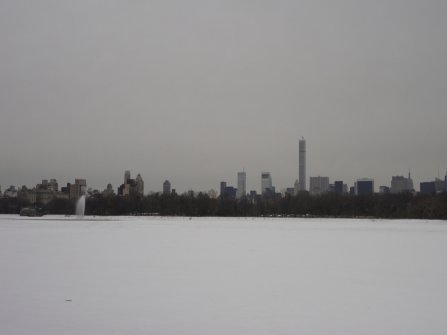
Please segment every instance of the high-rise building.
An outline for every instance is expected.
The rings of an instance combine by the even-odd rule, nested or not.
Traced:
[[[342,194],[344,193],[343,184],[344,186],[343,181],[335,181],[334,184],[334,193],[338,194]]]
[[[126,170],[124,174],[124,180],[125,180],[124,184],[120,185],[118,189],[118,195],[121,196],[127,196],[136,195],[143,196],[144,194],[144,182],[140,174],[139,173],[135,179],[131,179],[131,175],[129,170]]]
[[[420,193],[422,194],[431,195],[436,193],[436,186],[434,182],[420,182]]]
[[[324,193],[327,193],[329,190],[329,177],[323,177],[319,176],[317,177],[310,177],[310,181],[309,190],[311,194],[316,195]]]
[[[303,138],[299,140],[299,191],[305,191],[306,189],[306,142],[304,138]]]
[[[237,195],[237,189],[231,186],[226,186],[224,190],[225,198],[230,199],[235,199]]]
[[[220,184],[220,196],[223,197],[225,196],[225,188],[227,187],[227,183],[225,181],[221,181]]]
[[[58,183],[56,179],[50,179],[50,181],[46,180],[48,179],[44,179],[43,178],[42,183],[36,185],[36,188],[40,190],[46,190],[52,192],[58,192]]]
[[[129,179],[131,179],[131,174],[129,170],[126,170],[124,174],[124,184],[127,184]]]
[[[165,180],[163,184],[163,194],[165,194],[166,195],[171,193],[171,185],[169,181],[167,180]]]
[[[438,178],[435,178],[435,180],[430,182],[421,182],[420,185],[420,193],[429,195],[444,192],[445,190],[445,179],[444,181]]]
[[[237,189],[236,198],[239,199],[246,195],[246,172],[244,171],[242,172],[238,172],[237,177],[237,182],[238,180],[237,186],[238,184]]]
[[[261,174],[261,193],[264,194],[273,191],[271,174],[268,172],[264,172],[262,173]]]
[[[135,180],[135,185],[136,190],[135,190],[138,195],[144,195],[144,182],[140,174],[138,174]]]
[[[56,179],[50,179],[50,182],[48,184],[48,189],[54,191],[54,192],[58,192],[59,191],[58,187],[58,183]]]
[[[366,195],[373,194],[374,192],[374,181],[373,179],[365,178],[360,178],[362,179],[358,179],[355,183],[355,195]]]
[[[298,179],[297,179],[294,184],[294,195],[297,195],[299,191],[299,183]]]
[[[391,185],[390,192],[394,194],[405,192],[410,192],[414,190],[413,181],[412,181],[410,173],[409,172],[408,178],[406,178],[402,176],[393,176],[391,181]]]
[[[74,184],[70,184],[69,195],[69,199],[73,199],[77,200],[81,195],[84,195],[87,188],[86,185],[86,180],[84,179],[75,179],[75,183]]]
[[[106,189],[101,193],[105,196],[110,196],[114,195],[114,192],[112,184],[108,183],[110,184],[107,184]]]

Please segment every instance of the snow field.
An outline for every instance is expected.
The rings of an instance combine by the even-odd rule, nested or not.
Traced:
[[[188,218],[132,217],[88,218],[82,222],[56,215],[37,219],[24,219],[14,216],[0,216],[0,334],[183,334],[239,334],[243,335],[294,334],[445,334],[447,327],[447,270],[445,258],[447,254],[447,223],[440,221],[415,221],[316,219]]]

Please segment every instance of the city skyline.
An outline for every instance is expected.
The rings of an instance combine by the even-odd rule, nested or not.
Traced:
[[[167,178],[171,183],[175,183],[177,191],[183,193],[191,190],[200,191],[219,190],[219,182],[224,179],[230,185],[238,186],[237,169],[224,175],[227,177],[217,176],[215,180],[207,186],[194,188],[192,183],[188,183],[176,180],[168,176],[160,176],[147,181],[148,177],[144,177],[147,189],[154,192],[158,192],[163,190],[163,183]],[[80,176],[65,176],[58,174],[51,176],[45,174],[33,180],[29,177],[22,178],[28,182],[21,182],[19,178],[17,182],[9,181],[5,178],[0,178],[3,182],[0,185],[2,190],[12,185],[17,187],[26,186],[35,186],[38,181],[53,178],[62,184],[65,184],[76,178],[83,178],[89,181],[89,187],[100,190],[104,189],[108,184],[112,184],[115,190],[122,182],[122,175],[123,171],[119,171],[121,177],[115,176],[108,178],[99,178],[105,182],[102,183],[97,180],[79,175]],[[310,174],[305,181],[309,184],[310,178],[323,176],[328,177],[331,183],[341,180],[349,186],[353,186],[357,179],[367,177],[375,180],[376,192],[379,186],[391,186],[392,177],[397,176],[406,176],[405,171],[398,171],[397,173],[391,174],[381,182],[371,174],[365,173],[361,173],[346,179],[334,177],[328,174]],[[246,192],[253,190],[261,192],[260,177],[264,170],[258,169],[258,172],[254,173],[245,171],[246,175]],[[432,175],[424,176],[412,175],[415,190],[419,191],[419,184],[422,182],[431,181],[437,178],[444,179],[447,171],[438,169]],[[299,180],[297,175],[293,181],[292,178],[288,184],[279,183],[275,182],[274,185],[278,192],[294,186],[294,180]],[[285,180],[284,176],[282,176],[270,171],[275,180]],[[198,181],[196,184],[204,185]],[[145,176],[144,171],[140,175]],[[136,169],[131,169],[134,171],[140,171]]]
[[[218,189],[220,179],[236,185],[235,173],[244,167],[247,172],[246,188],[259,190],[259,175],[269,170],[278,189],[292,187],[297,177],[297,141],[302,135],[307,141],[306,183],[310,176],[326,176],[352,185],[358,178],[374,178],[376,187],[389,184],[392,175],[405,175],[411,169],[415,185],[443,174],[447,168],[446,142],[447,106],[447,23],[444,17],[447,3],[433,0],[422,2],[416,0],[379,2],[362,0],[337,4],[322,0],[259,2],[205,1],[97,2],[85,1],[69,2],[4,0],[0,4],[2,56],[0,60],[0,183],[3,188],[13,185],[32,185],[41,179],[54,178],[64,183],[76,178],[85,178],[97,189],[111,183],[116,187],[122,183],[122,171],[129,169],[144,176],[146,189],[159,189],[165,179],[169,179],[178,191]]]
[[[372,192],[382,193],[383,192],[399,193],[403,190],[407,190],[422,191],[422,184],[431,182],[437,179],[447,183],[447,170],[442,177],[439,169],[437,176],[430,178],[421,180],[419,189],[415,187],[411,175],[411,169],[408,170],[408,179],[401,174],[396,174],[391,176],[391,182],[377,183],[373,177],[363,178],[353,177],[353,183],[328,176],[313,175],[307,176],[307,150],[305,137],[301,137],[298,141],[297,152],[298,153],[297,162],[298,174],[295,183],[278,187],[272,181],[272,176],[271,172],[261,171],[261,178],[260,187],[247,188],[247,174],[244,169],[237,173],[236,183],[237,187],[234,187],[231,178],[223,181],[221,179],[219,187],[211,187],[207,189],[195,189],[191,187],[183,190],[179,189],[180,193],[191,191],[200,192],[216,191],[220,188],[220,194],[225,192],[227,186],[231,195],[234,191],[234,197],[238,199],[253,191],[263,195],[273,192],[287,193],[289,190],[294,189],[294,194],[300,191],[308,191],[312,194],[320,194],[328,192],[330,184],[334,187],[334,182],[341,182],[346,185],[347,189],[351,187],[355,190],[354,193],[357,194],[357,182],[364,180],[368,180],[372,181]],[[117,187],[113,187],[113,184],[108,183],[104,190],[108,192],[110,188],[116,188],[117,194],[125,195],[131,193],[132,187],[138,188],[138,194],[144,194],[144,183],[140,173],[138,173],[136,179],[131,179],[131,171],[126,169],[124,172],[124,183]],[[165,190],[171,189],[171,182],[167,179],[163,179],[164,181],[161,188],[161,193],[170,193]],[[102,190],[101,186],[93,186],[89,185],[89,189]],[[150,189],[146,194],[152,192],[156,193],[160,191],[156,186],[154,189]],[[13,186],[19,188],[23,186],[29,187],[25,184],[16,185],[12,184],[6,185],[5,186]],[[57,178],[51,178],[50,182],[57,183]],[[48,182],[43,177],[41,182]],[[83,180],[85,186],[85,178]]]
[[[372,183],[371,190],[374,193],[399,193],[407,191],[421,192],[426,193],[432,186],[427,184],[437,183],[441,184],[435,187],[443,191],[447,188],[447,170],[443,176],[439,175],[431,178],[427,178],[418,183],[419,188],[416,188],[410,170],[407,177],[400,175],[392,175],[389,183],[377,184],[374,178],[356,178],[352,184],[343,180],[337,179],[330,176],[309,176],[309,189],[305,190],[311,194],[316,195],[329,192],[344,193],[349,193],[350,188],[357,194],[357,183],[367,181]],[[230,191],[233,197],[239,199],[253,191],[263,195],[275,193],[289,193],[293,190],[292,195],[303,190],[299,188],[298,178],[295,182],[293,186],[285,187],[278,187],[272,181],[272,173],[264,171],[260,173],[258,182],[261,187],[247,189],[246,184],[247,174],[245,170],[241,172],[237,172],[236,182],[234,183],[230,180],[221,180],[218,184],[219,187],[199,190],[191,188],[177,192],[177,189],[172,188],[177,193],[185,193],[191,191],[198,192],[219,191],[219,195],[225,193],[227,187]],[[96,187],[86,183],[86,179],[75,178],[75,183],[81,182],[84,188],[84,193],[87,189],[106,193],[115,192],[119,195],[128,195],[133,192],[140,194],[160,193],[167,194],[171,193],[171,182],[166,178],[162,184],[160,189],[156,187],[144,193],[144,180],[139,172],[136,178],[132,179],[130,170],[124,170],[124,183],[114,187],[110,182],[104,187]],[[62,190],[64,183],[59,183],[55,177],[50,179],[41,179],[42,183],[26,184],[10,184],[0,185],[0,193],[13,186],[17,191],[25,186],[29,190],[35,187],[39,188],[42,184],[51,191],[58,190],[58,185],[60,185]],[[67,192],[74,192],[68,189],[76,184],[66,183]],[[78,189],[75,194],[79,195],[81,191]]]
[[[191,187],[184,190],[179,189],[180,193],[191,191],[207,192],[212,190],[216,191],[220,188],[220,194],[224,193],[226,186],[231,194],[234,192],[234,197],[238,199],[250,192],[254,191],[264,195],[273,192],[287,193],[289,190],[294,189],[294,194],[300,191],[308,191],[312,194],[320,194],[328,192],[331,184],[334,188],[336,182],[341,182],[346,185],[347,189],[351,187],[355,190],[355,194],[357,194],[357,184],[359,181],[370,180],[372,183],[372,191],[380,193],[384,192],[399,193],[404,190],[422,191],[422,184],[431,182],[437,179],[440,181],[447,183],[447,170],[442,177],[439,170],[437,176],[430,178],[421,180],[419,190],[414,184],[410,169],[408,171],[408,179],[401,174],[396,174],[391,176],[391,181],[379,184],[372,177],[364,178],[355,178],[351,185],[347,180],[342,180],[329,176],[311,175],[307,178],[306,140],[302,136],[298,141],[298,175],[295,183],[279,187],[272,182],[272,176],[271,172],[263,171],[261,173],[260,187],[247,188],[247,174],[244,169],[237,173],[236,183],[237,187],[232,186],[232,179],[221,181],[218,188],[211,187],[207,189],[202,189],[198,190]],[[124,183],[119,186],[115,187],[109,182],[103,191],[108,192],[112,189],[116,189],[117,194],[125,195],[134,192],[144,195],[144,182],[139,172],[136,179],[131,179],[131,171],[127,169],[124,172]],[[171,189],[171,182],[165,178],[160,191],[158,188],[150,189],[146,194],[153,192],[170,193],[165,190]],[[26,184],[15,185],[13,184],[5,184],[5,188],[12,185],[18,189],[23,186],[30,187]],[[101,191],[101,186],[93,186],[88,184],[89,189]],[[57,189],[57,178],[51,178],[50,183],[56,184]],[[42,178],[42,183],[48,183],[48,179]],[[75,178],[82,181],[85,184],[86,179]],[[67,182],[67,187],[69,187],[70,182]],[[40,183],[35,186],[39,187]]]

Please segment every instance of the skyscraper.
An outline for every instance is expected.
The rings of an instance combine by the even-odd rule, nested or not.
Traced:
[[[165,194],[166,195],[171,193],[171,185],[169,181],[168,180],[164,180],[166,181],[163,184],[163,194]]]
[[[390,192],[394,194],[405,192],[410,192],[414,190],[413,183],[410,173],[409,172],[408,178],[406,178],[402,176],[392,176]]]
[[[343,194],[344,192],[343,188],[344,184],[343,186],[343,181],[335,181],[334,184],[334,193],[339,194]]]
[[[74,184],[70,184],[69,195],[69,199],[77,199],[82,195],[84,195],[87,188],[86,185],[86,180],[84,179],[75,179],[75,183]]]
[[[299,183],[298,179],[297,179],[294,184],[294,195],[297,195],[299,191]]]
[[[358,179],[355,183],[355,195],[366,195],[373,194],[374,192],[374,180],[369,178],[360,178],[362,179]]]
[[[241,172],[238,172],[237,177],[237,182],[238,180],[237,186],[238,184],[237,189],[236,198],[239,199],[244,196],[246,195],[246,175],[245,171]]]
[[[144,193],[144,182],[140,174],[138,174],[135,180],[136,188],[136,193],[139,195],[143,195]]]
[[[316,195],[324,193],[327,193],[329,190],[329,177],[323,177],[319,176],[317,177],[310,177],[310,183],[309,190],[311,194]]]
[[[272,180],[271,176],[269,172],[263,172],[261,175],[261,193],[263,194],[267,194],[265,193],[270,192],[273,190],[272,187]]]
[[[129,179],[131,179],[131,175],[129,170],[126,170],[124,174],[124,184],[127,184]]]
[[[299,141],[299,191],[305,191],[306,189],[306,142],[303,136]]]
[[[435,180],[430,182],[421,182],[420,185],[420,193],[430,195],[440,193],[444,191],[445,189],[445,180],[443,180],[439,178],[435,178]]]
[[[227,183],[225,181],[221,181],[220,184],[220,196],[223,198],[225,195],[225,188],[227,187]]]

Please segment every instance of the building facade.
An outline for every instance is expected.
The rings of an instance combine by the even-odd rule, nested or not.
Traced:
[[[135,190],[137,195],[143,196],[144,194],[144,182],[140,174],[138,174],[135,180],[136,188]]]
[[[369,178],[360,178],[362,179],[358,179],[355,183],[355,195],[369,195],[374,193],[374,180]]]
[[[131,174],[129,170],[126,170],[124,174],[124,183],[122,184],[126,184],[129,182],[127,181],[131,179]]]
[[[221,181],[220,184],[220,196],[223,197],[225,196],[225,188],[227,187],[227,183],[225,181]]]
[[[345,190],[343,181],[335,181],[334,184],[334,193],[339,194],[343,194]]]
[[[105,196],[113,196],[114,194],[114,192],[112,184],[108,183],[110,184],[107,184],[106,189],[101,193]]]
[[[406,178],[402,176],[393,176],[391,181],[391,185],[390,192],[394,194],[396,194],[404,192],[410,192],[414,191],[413,180],[412,182],[411,176],[409,173],[408,178]]]
[[[125,171],[124,176],[125,183],[119,186],[118,191],[118,195],[123,196],[127,196],[134,195],[143,196],[144,194],[144,182],[140,174],[139,173],[135,179],[130,178],[131,174],[130,175],[130,171]]]
[[[73,184],[69,184],[69,199],[72,200],[77,200],[80,196],[85,194],[87,188],[85,179],[75,179],[75,183]]]
[[[165,180],[163,184],[163,194],[167,195],[171,193],[171,185],[169,181],[167,180]]]
[[[224,190],[224,194],[225,198],[232,199],[236,199],[237,193],[237,189],[231,186],[226,186]]]
[[[430,195],[438,193],[444,192],[446,188],[446,181],[438,178],[435,178],[435,180],[430,182],[421,182],[420,185],[420,193],[423,194]]]
[[[239,199],[246,195],[246,175],[245,171],[241,172],[238,172],[237,177],[237,191],[236,198]]]
[[[314,195],[317,195],[329,192],[329,177],[323,177],[320,176],[316,177],[310,177],[310,181],[309,188],[310,193]]]
[[[261,174],[261,193],[264,195],[268,193],[272,192],[273,188],[272,185],[272,181],[271,174],[268,172],[264,172],[262,173]]]

